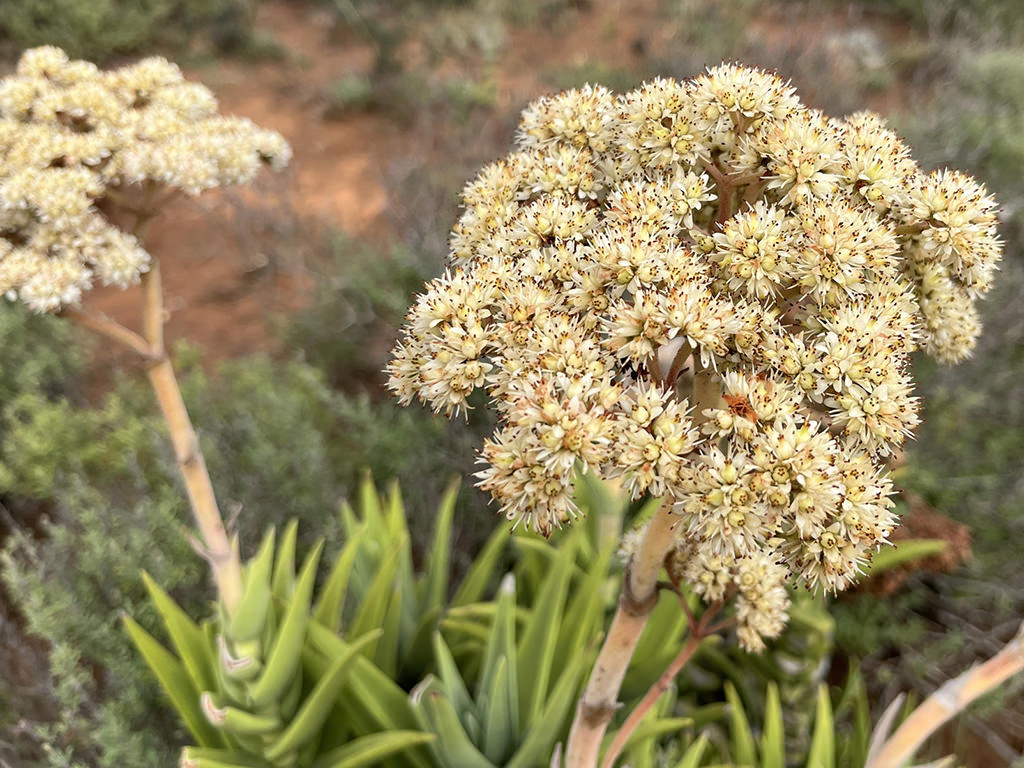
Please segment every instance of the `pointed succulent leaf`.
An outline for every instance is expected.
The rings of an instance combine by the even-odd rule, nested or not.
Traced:
[[[384,673],[393,678],[396,676],[400,660],[401,627],[403,614],[403,595],[410,599],[415,596],[397,589],[391,593],[387,602],[387,609],[381,621],[381,634],[373,649],[373,659],[376,664]]]
[[[525,732],[523,739],[511,760],[506,763],[506,768],[528,768],[546,764],[559,737],[566,726],[568,717],[575,703],[581,684],[583,674],[592,662],[594,654],[589,651],[579,654],[565,664],[561,675],[545,702],[540,714]]]
[[[708,738],[706,734],[701,734],[699,738],[690,745],[680,762],[676,764],[675,768],[699,768],[705,750],[708,744]]]
[[[181,768],[250,768],[253,764],[253,758],[235,750],[188,746],[182,750],[179,764]]]
[[[476,706],[473,701],[451,653],[440,632],[435,632],[433,637],[434,657],[438,675],[461,720],[465,721],[466,715],[471,713],[476,715]]]
[[[271,600],[271,583],[275,537],[272,528],[266,535],[256,555],[247,566],[244,577],[244,588],[242,597],[228,623],[227,634],[233,641],[248,641],[259,637],[264,627]]]
[[[295,560],[298,523],[296,519],[292,519],[286,526],[277,549],[272,582],[272,594],[281,603],[285,603],[290,597],[294,588],[295,580]]]
[[[550,686],[552,671],[562,660],[556,658],[556,653],[559,630],[563,628],[562,618],[571,576],[575,565],[575,547],[567,545],[559,550],[550,570],[542,583],[519,645],[519,655],[525,662],[518,671],[520,697],[519,702],[519,716],[522,729],[527,729],[534,723],[542,708]],[[566,627],[566,631],[576,631],[576,627]]]
[[[756,761],[756,750],[754,738],[741,700],[734,685],[730,682],[725,682],[725,688],[726,698],[729,706],[732,761],[741,764],[755,765]]]
[[[602,629],[604,617],[604,595],[601,587],[610,574],[611,563],[617,550],[617,544],[608,546],[594,558],[584,579],[574,587],[564,615],[563,624],[564,629],[560,634],[555,652],[556,658],[568,658],[582,651]]]
[[[366,532],[365,528],[359,527],[348,538],[341,552],[335,561],[324,585],[321,590],[313,611],[313,618],[332,630],[337,631],[341,629],[342,612],[344,607],[351,572]]]
[[[142,578],[151,600],[161,618],[172,644],[194,685],[197,690],[206,690],[214,688],[216,683],[214,651],[204,630],[193,621],[184,611],[144,570]]]
[[[183,664],[129,616],[124,616],[124,625],[133,643],[157,679],[160,685],[192,736],[202,747],[221,747],[226,745],[224,739],[206,720],[200,708],[200,696]]]
[[[865,569],[866,577],[878,575],[911,562],[940,554],[948,548],[948,542],[941,539],[905,539],[900,541],[894,546],[887,547],[876,553]]]
[[[365,593],[360,596],[360,606],[347,632],[354,635],[361,635],[373,629],[381,626],[395,591],[395,578],[399,563],[399,553],[405,543],[400,540],[393,542],[382,559]],[[375,646],[369,646],[364,649],[364,655],[368,658],[372,659],[376,650]]]
[[[438,508],[434,534],[427,562],[426,571],[420,584],[419,596],[420,610],[425,611],[435,608],[440,608],[447,595],[452,539],[452,522],[460,484],[456,478],[447,488]]]
[[[823,683],[819,686],[813,733],[807,763],[807,768],[835,768],[835,730],[830,698],[827,685]]]
[[[306,559],[294,587],[294,591],[286,601],[283,617],[261,675],[251,688],[252,702],[259,707],[267,707],[275,703],[287,689],[301,661],[301,651],[309,622],[311,602],[317,568],[323,544],[321,540],[315,545]]]
[[[437,738],[430,744],[440,766],[463,766],[467,768],[494,768],[494,764],[485,757],[471,741],[451,702],[435,677],[427,676],[409,695],[412,708],[423,730],[436,734]]]
[[[494,764],[502,766],[518,741],[518,718],[516,712],[519,700],[511,695],[515,688],[514,673],[509,670],[515,666],[509,663],[509,658],[503,655],[498,658],[493,676],[483,704],[483,742],[482,746],[484,755]]]
[[[384,760],[406,751],[421,748],[436,739],[436,734],[402,730],[368,735],[357,738],[346,744],[328,752],[316,759],[311,768],[360,768],[390,764]]]
[[[765,704],[764,726],[761,738],[761,768],[786,768],[783,714],[777,685],[772,681],[768,686]]]
[[[362,647],[375,640],[380,630],[376,630],[361,637],[350,645],[346,652],[336,657],[308,695],[296,714],[278,738],[265,751],[266,758],[272,762],[276,762],[287,754],[300,748],[316,735],[334,706],[356,656]]]
[[[347,683],[339,700],[346,709],[353,712],[361,712],[374,725],[373,730],[391,730],[414,729],[416,725],[410,709],[407,694],[392,680],[363,655],[359,654],[347,679]],[[350,644],[315,621],[310,623],[308,638],[310,649],[316,654],[310,660],[320,668],[320,675],[325,672],[330,660],[346,652]]]
[[[504,553],[505,547],[512,532],[508,525],[500,525],[491,535],[480,552],[471,564],[470,568],[456,592],[451,602],[451,607],[456,607],[479,602],[483,599],[492,577],[498,571],[498,567]]]
[[[494,679],[498,673],[498,663],[501,658],[510,660],[511,689],[509,693],[518,703],[517,672],[515,661],[516,645],[515,620],[516,588],[515,579],[512,574],[506,574],[501,583],[498,596],[496,614],[489,633],[476,692],[478,701],[494,688]]]

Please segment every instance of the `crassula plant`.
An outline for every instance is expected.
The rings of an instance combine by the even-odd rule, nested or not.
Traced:
[[[259,128],[247,119],[219,115],[217,101],[206,86],[186,81],[178,67],[163,58],[150,58],[107,72],[86,61],[72,60],[59,48],[46,46],[24,52],[13,75],[0,81],[0,292],[38,312],[56,313],[130,348],[143,359],[169,429],[201,537],[201,545],[211,564],[221,599],[230,611],[241,600],[241,561],[225,530],[196,437],[183,402],[163,340],[164,310],[159,259],[144,248],[146,227],[168,201],[181,194],[196,195],[215,187],[249,182],[264,165],[279,169],[290,159],[290,148],[279,134]],[[80,307],[84,294],[97,283],[125,288],[142,282],[143,332],[138,333],[112,319]]]
[[[575,518],[574,479],[578,471],[618,479],[631,496],[661,498],[660,510],[627,544],[631,555],[617,612],[579,706],[567,749],[569,766],[595,766],[625,670],[655,599],[663,566],[674,586],[695,590],[709,607],[693,633],[707,632],[709,616],[727,610],[743,647],[757,652],[786,625],[789,583],[835,592],[853,583],[896,525],[886,465],[920,421],[909,357],[918,348],[946,363],[969,356],[980,329],[974,301],[988,290],[1001,252],[995,203],[978,181],[956,171],[923,172],[881,117],[866,112],[837,120],[799,103],[793,88],[772,73],[724,64],[692,80],[656,79],[622,95],[594,85],[540,99],[523,111],[514,152],[485,168],[463,191],[464,213],[452,231],[450,265],[415,301],[389,367],[390,387],[404,403],[417,399],[452,417],[486,400],[498,411],[498,430],[482,447],[479,480],[510,520],[547,534]]]

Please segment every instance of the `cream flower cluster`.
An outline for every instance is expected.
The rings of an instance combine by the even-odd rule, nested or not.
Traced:
[[[41,47],[24,52],[13,75],[0,81],[0,292],[21,300],[38,312],[52,312],[76,303],[95,280],[124,287],[137,281],[149,264],[149,256],[136,238],[113,225],[97,208],[97,202],[115,192],[131,192],[138,184],[160,185],[194,195],[212,187],[249,182],[264,163],[279,168],[288,161],[291,150],[279,134],[258,128],[246,119],[219,116],[213,94],[200,84],[186,82],[177,66],[161,58],[150,58],[114,71],[102,71],[86,61],[72,61],[56,47]]]
[[[848,586],[895,526],[884,464],[919,423],[908,356],[919,347],[945,362],[968,356],[980,328],[973,300],[989,288],[1000,250],[994,202],[977,182],[957,172],[923,173],[899,138],[871,113],[838,120],[802,106],[786,82],[759,70],[724,64],[686,82],[659,78],[621,96],[592,85],[541,99],[524,110],[514,153],[484,169],[463,191],[465,211],[452,232],[450,268],[418,297],[389,367],[390,387],[405,404],[417,397],[438,412],[455,415],[488,396],[500,415],[498,432],[483,446],[480,485],[492,493],[507,516],[546,533],[575,516],[573,477],[580,470],[620,480],[632,496],[666,497],[684,519],[673,569],[710,602],[735,597],[741,642],[754,650],[784,626],[790,581],[837,591]]]

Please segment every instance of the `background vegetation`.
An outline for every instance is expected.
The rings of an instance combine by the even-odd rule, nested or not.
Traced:
[[[975,358],[952,370],[919,363],[926,422],[897,475],[916,508],[932,508],[970,530],[972,556],[949,572],[917,571],[881,600],[868,590],[832,605],[838,643],[828,679],[838,684],[857,657],[876,707],[906,687],[922,692],[1005,643],[1024,613],[1024,566],[1018,553],[1024,518],[1024,311],[1019,300],[1024,291],[1024,29],[1014,0],[913,0],[816,3],[809,0],[653,0],[625,6],[600,0],[535,0],[514,4],[483,0],[323,1],[88,3],[35,0],[0,7],[2,51],[48,42],[101,62],[157,49],[196,65],[190,75],[211,83],[232,109],[280,128],[299,150],[294,176],[257,194],[276,203],[272,212],[226,195],[208,209],[180,208],[168,215],[211,219],[232,237],[198,244],[165,229],[164,246],[208,250],[199,265],[216,280],[213,264],[230,264],[239,287],[213,296],[182,293],[180,316],[199,316],[196,326],[170,325],[202,346],[178,348],[178,363],[219,496],[236,517],[249,552],[266,527],[297,516],[307,541],[317,534],[340,546],[337,505],[356,488],[362,469],[403,482],[416,559],[426,547],[437,502],[452,474],[469,475],[485,415],[450,424],[415,409],[398,409],[381,391],[380,369],[409,296],[440,268],[458,189],[481,163],[506,151],[521,106],[540,91],[598,81],[623,90],[654,74],[687,76],[726,57],[775,68],[793,79],[809,102],[838,113],[869,106],[888,114],[926,166],[959,166],[983,178],[1002,203],[1006,258],[996,290],[985,304],[986,331]],[[4,549],[0,595],[0,667],[16,672],[0,681],[0,765],[105,766],[169,763],[181,736],[118,623],[125,610],[152,631],[156,620],[138,573],[139,562],[190,611],[201,614],[208,598],[206,576],[186,537],[187,510],[148,391],[104,349],[86,344],[61,322],[0,306],[0,531]],[[1008,765],[1024,746],[1024,699],[1018,686],[977,708],[941,738],[970,765]],[[461,574],[495,524],[484,498],[464,488],[456,521],[453,571]],[[256,296],[255,319],[231,309],[248,293]],[[223,52],[274,51],[274,63]],[[345,189],[363,179],[384,202],[371,207],[369,188]],[[278,300],[286,283],[300,300]]]

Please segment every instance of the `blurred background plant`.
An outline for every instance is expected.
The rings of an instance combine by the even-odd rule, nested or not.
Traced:
[[[216,50],[241,52],[255,42],[252,29],[256,0],[100,0],[84,3],[73,0],[22,0],[5,4],[0,20],[0,32],[20,49],[49,44],[63,48],[69,55],[101,63],[126,54],[151,53],[162,48],[180,52],[194,42]]]
[[[187,398],[227,511],[235,509],[250,553],[267,527],[297,516],[302,547],[321,535],[331,553],[344,541],[336,502],[354,493],[364,466],[381,482],[397,476],[403,485],[415,562],[429,546],[434,511],[451,476],[474,471],[473,449],[490,425],[447,423],[382,399],[378,372],[408,298],[441,264],[461,185],[483,163],[506,150],[521,106],[542,91],[598,81],[622,90],[653,74],[687,76],[726,57],[777,69],[794,80],[808,102],[836,113],[869,105],[894,120],[925,166],[950,164],[983,178],[1002,204],[1007,255],[995,294],[983,304],[986,327],[976,358],[948,372],[922,364],[916,371],[926,398],[925,423],[898,477],[917,497],[910,515],[942,513],[951,549],[970,559],[928,563],[951,571],[908,569],[902,585],[878,597],[872,588],[830,607],[835,641],[787,651],[778,664],[799,658],[797,705],[783,709],[811,722],[820,680],[839,691],[858,656],[874,718],[897,689],[916,689],[919,695],[1008,640],[1024,610],[1024,569],[1017,554],[1024,494],[1018,466],[1024,450],[1020,295],[1024,288],[1024,194],[1019,181],[1024,168],[1024,30],[1014,1],[652,0],[627,5],[613,0],[535,0],[514,4],[412,0],[399,5],[352,0],[360,18],[395,38],[384,58],[360,21],[336,2],[254,2],[251,32],[278,52],[274,61],[216,53],[214,16],[178,14],[190,3],[152,3],[154,21],[139,22],[130,14],[92,15],[117,3],[76,4],[64,15],[39,13],[68,3],[13,3],[0,17],[8,52],[38,41],[59,43],[98,60],[182,45],[188,27],[194,76],[211,84],[225,108],[281,130],[297,149],[293,172],[262,190],[281,203],[267,211],[246,197],[215,197],[199,208],[178,208],[194,226],[153,225],[180,262],[167,258],[171,335],[195,339],[200,349],[179,349]],[[150,573],[191,615],[202,617],[207,596],[183,531],[187,520],[168,448],[152,433],[156,413],[122,361],[103,348],[88,348],[64,326],[3,306],[0,327],[5,359],[0,374],[0,526],[6,550],[0,608],[0,667],[14,671],[0,682],[0,760],[16,766],[133,765],[171,757],[186,735],[163,710],[162,699],[118,624],[122,607],[157,637],[161,630],[137,571],[138,552],[160,553]],[[1012,686],[941,734],[931,752],[956,751],[968,766],[1008,765],[1024,747],[1023,694]],[[732,680],[754,730],[764,722],[765,688],[759,671],[725,673],[709,647],[687,689],[694,708],[723,702],[723,679]],[[464,574],[493,527],[492,511],[465,483],[453,536],[453,580]],[[688,730],[723,746],[706,760],[730,760],[728,720]],[[258,211],[268,230],[258,243],[217,239],[251,225]],[[100,294],[98,308],[124,316],[124,306]],[[517,599],[527,600],[530,581],[517,577]],[[222,363],[244,348],[262,355]]]

